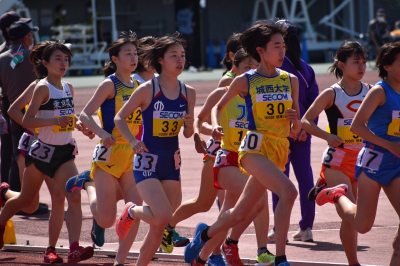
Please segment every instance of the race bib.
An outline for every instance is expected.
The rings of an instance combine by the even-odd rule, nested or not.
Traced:
[[[55,147],[48,145],[39,141],[40,140],[34,140],[32,144],[29,151],[29,155],[35,159],[48,163],[49,163],[54,153],[55,149]]]
[[[156,155],[149,153],[143,152],[139,154],[135,154],[134,159],[134,163],[133,167],[135,171],[155,172],[156,164],[157,166],[158,155]]]
[[[126,119],[126,121],[129,126],[131,124],[136,125],[141,125],[142,123],[142,115],[141,110],[142,109],[138,108]]]
[[[34,136],[29,134],[25,132],[21,137],[19,142],[18,149],[21,150],[28,151],[31,145],[34,140]]]
[[[212,138],[210,138],[207,143],[207,150],[206,150],[208,155],[212,157],[215,157],[217,154],[218,150],[220,150],[221,149],[220,144],[221,146],[221,141],[219,140],[215,140]]]
[[[368,172],[379,171],[379,168],[383,158],[383,153],[377,151],[372,149],[366,148],[365,147],[359,152],[357,160],[357,166],[369,169]]]
[[[58,133],[63,133],[67,132],[74,131],[75,127],[75,119],[74,115],[68,115],[68,117],[72,118],[72,120],[68,125],[64,126],[57,125],[53,125],[53,132]],[[60,118],[64,116],[62,116],[56,116],[53,118]]]
[[[239,147],[244,136],[245,136],[248,129],[249,122],[237,120],[234,120],[230,119],[229,121],[228,136],[228,141],[236,147],[239,148]]]
[[[251,131],[247,131],[247,132],[243,140],[242,139],[241,145],[239,149],[239,151],[259,151],[261,147],[263,136],[263,134]]]
[[[326,166],[340,166],[342,162],[345,155],[345,151],[331,147],[328,147],[324,152],[322,156],[322,163]]]
[[[109,163],[110,161],[112,147],[111,147],[107,149],[102,143],[98,143],[94,149],[92,161],[94,162],[98,161],[99,162],[104,162]]]
[[[339,118],[337,122],[337,136],[341,138],[342,139],[344,144],[359,144],[364,140],[357,135],[350,131],[350,127],[353,120],[353,118],[346,118],[348,119]]]
[[[286,119],[285,110],[292,108],[292,98],[290,93],[268,93],[266,94],[256,94],[256,110],[258,116],[268,120],[273,119]]]
[[[227,163],[227,153],[226,155],[222,149],[220,149],[217,154],[214,165],[214,167],[220,167],[220,165],[223,165]],[[229,152],[228,153],[229,155]]]
[[[400,111],[394,110],[392,112],[392,122],[389,124],[387,134],[393,136],[400,137]]]
[[[184,118],[183,118],[186,113],[186,112],[153,111],[153,136],[160,137],[171,137],[178,136],[180,129],[184,122]]]
[[[175,169],[178,170],[181,166],[181,162],[180,149],[179,149],[174,153]]]

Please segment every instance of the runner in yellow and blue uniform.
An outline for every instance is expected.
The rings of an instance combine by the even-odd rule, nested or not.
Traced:
[[[114,118],[116,114],[130,98],[132,94],[139,86],[139,82],[129,77],[136,68],[138,60],[135,34],[131,32],[123,32],[118,40],[114,41],[108,49],[111,61],[102,69],[105,79],[100,85],[81,113],[81,121],[92,131],[102,139],[96,146],[93,153],[91,171],[87,171],[70,179],[67,184],[66,189],[69,193],[77,189],[85,189],[88,195],[90,205],[93,216],[93,224],[91,232],[91,238],[96,245],[100,246],[104,245],[104,229],[113,226],[117,213],[117,202],[122,199],[126,202],[134,202],[141,205],[142,201],[138,193],[132,171],[133,153],[128,141],[123,137],[114,123]],[[136,223],[126,239],[121,240],[115,261],[116,264],[123,264],[136,235],[139,223]],[[137,108],[125,120],[132,135],[137,135],[141,121],[141,110]],[[92,116],[100,106],[99,115],[101,126],[96,123]]]
[[[150,229],[142,246],[137,265],[148,265],[161,243],[164,229],[172,217],[172,206],[180,179],[180,168],[181,162],[178,137],[182,125],[184,125],[183,135],[187,138],[191,137],[194,131],[193,126],[194,118],[195,92],[193,88],[179,81],[178,76],[182,73],[185,63],[185,41],[174,35],[158,38],[155,43],[146,49],[144,57],[148,59],[151,67],[155,68],[159,76],[142,85],[137,89],[124,107],[119,111],[114,120],[117,127],[121,133],[130,144],[135,155],[134,160],[134,173],[139,193],[148,206],[138,206],[131,202],[127,203],[117,223],[116,228],[117,233],[120,238],[125,238],[131,226],[135,219],[140,219],[150,224]],[[139,107],[142,111],[143,119],[143,132],[142,141],[137,141],[129,130],[126,118]]]
[[[283,38],[287,30],[282,26],[260,21],[242,33],[240,41],[244,50],[260,63],[258,68],[235,78],[228,91],[213,110],[212,115],[214,137],[221,137],[223,133],[220,124],[220,118],[222,111],[236,95],[241,94],[245,96],[248,114],[249,130],[241,143],[239,150],[239,166],[243,172],[250,175],[244,191],[233,209],[223,213],[217,221],[210,227],[203,223],[197,225],[193,240],[185,249],[185,261],[189,263],[195,259],[206,242],[221,232],[244,221],[248,216],[261,212],[262,208],[249,208],[249,206],[255,206],[265,192],[266,188],[278,195],[280,199],[275,216],[276,234],[276,256],[274,264],[282,266],[290,265],[287,261],[285,254],[286,239],[289,226],[291,210],[297,195],[297,191],[293,184],[282,172],[285,168],[288,156],[288,139],[289,133],[297,136],[301,129],[301,123],[298,116],[298,81],[295,76],[279,69],[284,59],[285,51],[285,44]]]

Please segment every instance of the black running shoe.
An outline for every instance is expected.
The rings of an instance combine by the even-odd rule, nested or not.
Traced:
[[[93,223],[91,233],[91,238],[94,244],[100,247],[104,245],[105,241],[104,232],[105,234],[105,229],[99,226],[94,218],[93,219]]]
[[[315,201],[317,196],[321,190],[322,190],[327,187],[327,185],[326,180],[319,177],[314,187],[309,191],[308,198],[311,201]]]

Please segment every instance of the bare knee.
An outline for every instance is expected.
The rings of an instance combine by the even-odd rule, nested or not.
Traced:
[[[164,227],[171,221],[172,217],[172,212],[167,212],[160,214],[155,217],[155,223],[153,225],[157,227]]]
[[[371,229],[373,224],[371,224],[367,222],[368,223],[359,224],[357,227],[357,231],[362,234],[368,233]]]
[[[80,206],[81,204],[81,195],[79,190],[77,190],[75,191],[67,194],[67,198],[68,204],[69,206],[78,205]],[[78,193],[75,193],[76,192]]]
[[[285,201],[285,202],[293,204],[295,201],[298,195],[298,192],[294,186],[293,185],[285,189],[283,194],[282,192],[282,195],[279,195],[279,201]]]
[[[105,216],[100,216],[96,217],[96,221],[99,226],[103,228],[108,228],[113,226],[115,221],[115,216],[111,215],[103,215]]]
[[[55,207],[53,206],[63,206],[64,209],[65,197],[65,195],[64,194],[54,193],[52,194],[51,195],[51,200],[53,208]]]
[[[254,208],[255,208],[256,212],[259,213],[263,210],[266,204],[268,204],[268,197],[266,193],[264,193],[260,200],[257,203]]]
[[[196,201],[197,206],[198,204],[199,212],[205,212],[209,211],[212,206],[214,202],[215,201],[206,201],[202,200],[204,201],[199,202],[201,201]]]
[[[400,254],[400,238],[397,232],[395,236],[393,239],[392,245],[393,247],[393,253],[398,255],[396,256],[399,256]]]

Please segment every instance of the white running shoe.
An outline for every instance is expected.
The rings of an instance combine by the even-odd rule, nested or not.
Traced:
[[[276,241],[275,231],[272,229],[271,229],[268,234],[267,241],[267,243],[275,243]],[[286,242],[288,243],[289,241],[287,238]]]
[[[303,231],[304,230],[299,229],[296,233],[292,235],[292,239],[295,241],[312,242],[313,240],[313,236],[311,228],[307,228],[307,229]]]

